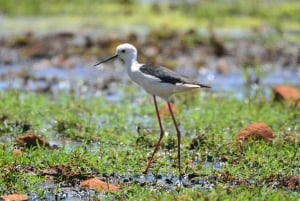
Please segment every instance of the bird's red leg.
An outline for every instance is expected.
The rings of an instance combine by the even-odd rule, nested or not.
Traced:
[[[181,168],[180,153],[181,136],[181,134],[175,119],[174,113],[173,113],[171,105],[169,101],[167,102],[169,110],[173,120],[174,125],[176,129],[178,142],[178,154],[177,152],[178,158],[178,165],[179,173],[179,177],[181,177]]]
[[[148,161],[147,167],[146,168],[144,172],[142,173],[146,174],[148,173],[148,169],[149,169],[152,162],[153,158],[159,147],[161,141],[164,135],[164,133],[159,112],[157,104],[156,97],[157,96],[153,95],[153,98],[156,111],[158,121],[160,129],[160,135],[159,139],[151,156]]]

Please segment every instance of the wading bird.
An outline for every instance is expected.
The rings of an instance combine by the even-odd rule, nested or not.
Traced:
[[[153,152],[149,159],[144,173],[147,174],[151,164],[154,156],[158,149],[161,141],[164,135],[164,132],[157,104],[156,96],[160,97],[166,101],[177,133],[178,153],[177,151],[178,162],[179,178],[181,178],[181,165],[180,154],[181,134],[176,121],[170,102],[170,98],[172,94],[185,91],[192,89],[199,88],[210,88],[210,86],[206,84],[195,81],[190,80],[167,68],[160,66],[153,65],[147,64],[142,64],[137,61],[137,49],[133,45],[126,43],[119,45],[116,49],[116,54],[113,56],[103,60],[93,66],[95,66],[104,63],[117,58],[121,59],[125,64],[127,72],[130,78],[136,83],[145,89],[148,93],[152,95],[154,103],[159,126],[160,128],[160,135]]]

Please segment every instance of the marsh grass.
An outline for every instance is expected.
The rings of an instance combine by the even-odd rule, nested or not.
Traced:
[[[78,174],[77,179],[83,178],[87,175],[101,176],[105,174],[140,175],[146,164],[146,156],[151,152],[158,137],[156,120],[150,96],[140,96],[139,92],[125,95],[122,100],[115,102],[109,102],[100,97],[96,98],[75,97],[69,94],[61,94],[56,97],[25,92],[9,91],[0,93],[0,115],[5,116],[0,123],[1,132],[0,153],[1,157],[0,164],[1,173],[0,188],[1,194],[16,192],[31,193],[37,194],[42,197],[43,193],[38,186],[49,177],[42,174],[44,170],[58,166],[69,167],[71,175]],[[114,198],[134,200],[151,200],[162,199],[166,200],[221,199],[237,199],[250,200],[254,197],[260,200],[286,199],[291,200],[297,200],[297,193],[287,189],[286,183],[290,175],[299,175],[300,159],[298,143],[291,141],[286,141],[285,135],[299,135],[300,111],[284,103],[278,103],[267,100],[257,99],[251,99],[240,100],[216,94],[207,94],[200,97],[194,94],[190,96],[175,95],[175,101],[179,109],[178,118],[183,135],[182,150],[183,165],[186,175],[196,175],[209,181],[216,179],[215,183],[216,187],[208,191],[195,188],[185,188],[169,193],[163,190],[151,191],[152,187],[142,186],[135,184],[120,183],[122,191],[108,195],[107,199]],[[152,169],[153,174],[158,175],[170,174],[177,175],[176,160],[176,135],[170,118],[166,116],[163,120],[167,133]],[[15,146],[15,138],[26,131],[32,131],[41,135],[47,140],[52,134],[80,142],[77,146],[70,149],[63,145],[54,150],[44,147],[39,147],[28,149],[20,147],[23,152],[23,156],[15,156],[11,153]],[[272,143],[266,143],[262,141],[251,141],[241,145],[235,141],[236,132],[246,125],[254,122],[265,122],[272,128],[276,137]],[[213,169],[204,164],[210,162],[209,158],[220,158],[224,164],[220,170]],[[206,138],[195,148],[189,149],[192,139],[202,134]],[[147,140],[137,143],[137,139],[142,136],[136,129],[138,125],[143,128],[149,128],[144,134]],[[14,122],[26,122],[31,127],[24,131],[14,128]],[[69,175],[64,175],[55,178],[54,183],[65,182],[71,179]],[[91,150],[91,144],[97,142],[99,145]],[[133,91],[129,86],[120,90]],[[233,181],[243,181],[238,184],[232,186]],[[227,175],[225,179],[219,175]]]

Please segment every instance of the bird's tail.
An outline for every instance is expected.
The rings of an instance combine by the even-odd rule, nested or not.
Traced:
[[[207,84],[202,83],[197,81],[187,81],[182,85],[184,85],[191,88],[196,88],[200,87],[203,88],[211,88],[211,86]]]
[[[189,84],[196,85],[202,88],[211,88],[211,86],[207,84],[202,83],[197,81],[191,81],[193,82],[189,82]]]
[[[211,86],[206,84],[200,83],[197,84],[202,88],[211,88]]]

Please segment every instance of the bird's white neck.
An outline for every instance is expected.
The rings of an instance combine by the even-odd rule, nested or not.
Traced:
[[[129,58],[125,60],[125,64],[127,71],[127,72],[131,72],[137,70],[138,70],[138,69],[140,65],[137,64],[139,64],[137,60],[136,61],[136,57],[131,57],[133,58]]]

